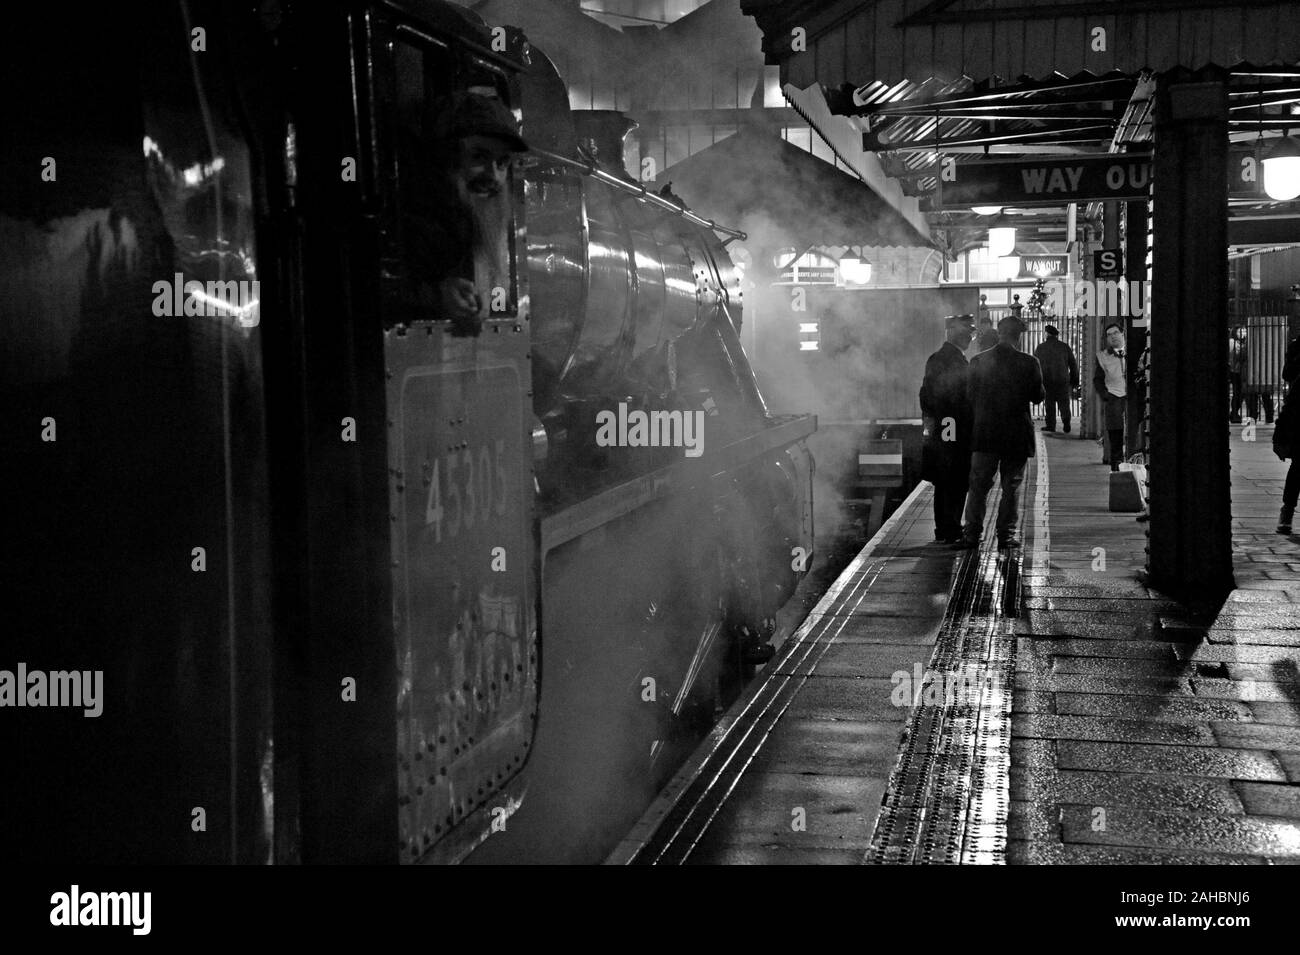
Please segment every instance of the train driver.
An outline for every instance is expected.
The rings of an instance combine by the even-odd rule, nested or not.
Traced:
[[[497,97],[474,91],[455,94],[443,101],[434,122],[434,155],[442,180],[435,188],[439,208],[432,223],[429,252],[440,277],[437,298],[441,318],[451,320],[453,335],[478,335],[495,301],[501,302],[511,285],[508,256],[509,231],[512,219],[508,175],[512,154],[528,150],[512,114]]]

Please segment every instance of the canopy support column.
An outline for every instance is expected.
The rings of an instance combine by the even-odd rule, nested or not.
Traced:
[[[1193,605],[1217,608],[1234,585],[1229,487],[1227,329],[1227,74],[1214,67],[1193,74],[1179,70],[1158,77],[1154,133],[1153,200],[1152,353],[1149,576],[1151,584]]]

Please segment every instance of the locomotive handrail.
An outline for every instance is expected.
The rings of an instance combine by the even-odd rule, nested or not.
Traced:
[[[626,181],[601,169],[593,163],[579,161],[543,149],[531,148],[530,152],[549,160],[578,170],[612,187],[631,194],[676,214],[692,223],[709,229],[735,239],[743,241],[747,239],[747,233],[719,225],[712,220],[706,219],[663,197],[650,192],[642,185]]]

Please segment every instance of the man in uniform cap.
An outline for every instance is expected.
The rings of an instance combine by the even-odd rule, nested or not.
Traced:
[[[970,467],[970,438],[971,418],[966,393],[968,363],[964,353],[969,347],[976,330],[973,315],[965,314],[945,317],[946,342],[927,361],[920,393],[920,402],[925,427],[922,454],[922,478],[934,484],[935,540],[954,543],[960,539],[962,514]]]
[[[1045,327],[1047,338],[1035,349],[1034,356],[1039,362],[1042,371],[1046,396],[1045,414],[1046,424],[1042,430],[1053,433],[1056,429],[1056,413],[1059,408],[1065,434],[1071,431],[1070,397],[1079,387],[1079,373],[1075,356],[1069,345],[1060,340],[1058,328],[1050,324]]]
[[[995,346],[976,355],[970,362],[967,390],[973,416],[971,467],[961,547],[978,547],[985,519],[986,499],[996,473],[1000,473],[1002,493],[996,524],[999,549],[1018,548],[1019,492],[1028,458],[1033,456],[1035,439],[1029,405],[1045,400],[1042,373],[1037,359],[1019,350],[1019,342],[1026,326],[1018,316],[1008,315],[998,325],[999,341]]]
[[[420,184],[428,190],[410,203],[413,212],[406,224],[419,271],[436,275],[435,309],[438,317],[451,321],[453,335],[478,335],[495,298],[499,299],[511,286],[508,258],[508,238],[511,216],[508,176],[512,154],[528,150],[513,115],[499,99],[483,90],[452,94],[436,105],[429,154],[436,168],[434,180]]]

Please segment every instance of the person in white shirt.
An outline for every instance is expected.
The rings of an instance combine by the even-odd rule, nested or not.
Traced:
[[[1120,325],[1111,322],[1104,330],[1105,348],[1097,352],[1093,381],[1095,390],[1104,402],[1103,413],[1103,424],[1109,442],[1109,451],[1103,463],[1109,462],[1111,471],[1119,471],[1119,461],[1124,457],[1124,429],[1127,388],[1127,368],[1124,349],[1125,337]]]

